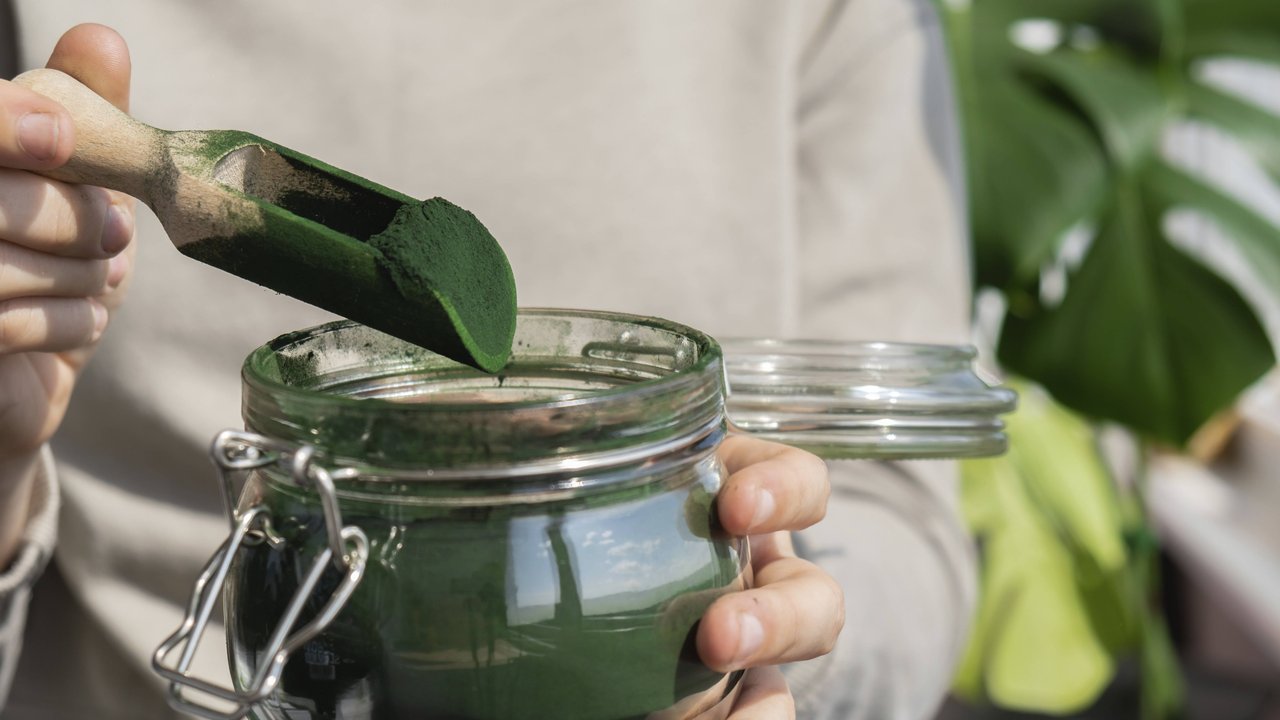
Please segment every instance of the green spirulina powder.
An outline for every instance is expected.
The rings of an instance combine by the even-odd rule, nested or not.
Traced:
[[[184,254],[271,289],[325,309],[457,361],[496,373],[509,359],[516,318],[515,286],[510,266],[499,244],[474,215],[440,198],[420,201],[272,142],[240,131],[195,132],[193,153],[210,164],[203,171],[256,204],[256,213],[232,221],[238,232],[195,239],[178,246]]]
[[[511,289],[514,283],[509,266],[494,267],[488,261],[496,242],[481,222],[470,212],[442,198],[437,197],[415,204],[403,204],[385,230],[369,238],[368,244],[381,253],[381,265],[401,294],[407,299],[434,298],[457,331],[459,339],[480,368],[492,372],[502,368],[507,361],[514,329],[515,297]]]
[[[527,310],[520,317],[514,360],[501,376],[484,378],[419,349],[350,323],[335,323],[280,337],[251,354],[244,365],[246,429],[288,443],[309,442],[329,467],[358,467],[363,476],[336,482],[344,525],[359,526],[371,541],[365,575],[333,622],[288,659],[276,695],[253,716],[261,720],[635,720],[688,716],[690,704],[717,702],[736,679],[706,668],[697,657],[697,621],[717,598],[749,584],[747,545],[723,532],[714,510],[722,469],[713,453],[723,436],[722,367],[718,348],[709,336],[661,321],[588,311]],[[301,580],[328,543],[323,509],[315,489],[300,486],[280,467],[257,470],[247,482],[244,502],[268,507],[274,541],[247,545],[235,555],[224,601],[234,678],[252,678],[271,657],[266,651]],[[298,621],[298,628],[313,619],[344,574],[328,568]]]

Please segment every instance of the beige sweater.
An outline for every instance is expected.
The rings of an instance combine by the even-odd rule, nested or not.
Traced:
[[[119,29],[133,48],[135,115],[159,127],[246,129],[418,197],[441,195],[478,213],[509,252],[523,305],[583,307],[665,316],[719,334],[964,342],[968,304],[953,120],[941,47],[927,0],[561,0],[325,1],[17,0],[25,65],[40,66],[62,30],[79,21],[98,21]],[[148,655],[177,623],[197,570],[226,532],[205,447],[218,429],[239,425],[239,364],[250,349],[275,335],[328,319],[323,313],[183,258],[170,247],[153,216],[141,212],[136,283],[77,392],[46,471],[21,560],[0,577],[0,610],[7,609],[8,629],[0,632],[0,692],[18,657],[15,639],[31,584],[52,548],[55,512],[61,521],[54,560],[33,591],[24,647],[3,719],[170,718]],[[972,559],[955,511],[955,482],[948,465],[847,463],[836,468],[830,518],[802,539],[807,550],[842,581],[848,596],[848,624],[834,656],[791,668],[803,718],[928,718],[946,687],[972,602]],[[218,637],[205,642],[204,673],[227,672]]]

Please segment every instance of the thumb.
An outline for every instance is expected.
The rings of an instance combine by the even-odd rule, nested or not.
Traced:
[[[121,109],[127,112],[130,85],[131,65],[128,48],[123,38],[114,30],[103,25],[89,23],[75,26],[62,35],[50,56],[47,67],[65,72]]]

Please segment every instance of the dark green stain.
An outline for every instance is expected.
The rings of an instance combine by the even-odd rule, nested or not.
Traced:
[[[508,360],[515,327],[516,300],[514,279],[507,258],[494,238],[473,214],[438,197],[422,202],[253,135],[232,130],[207,134],[200,155],[214,165],[230,152],[254,144],[278,155],[297,173],[297,187],[274,187],[272,201],[245,194],[261,208],[263,223],[245,221],[246,230],[232,237],[209,238],[181,247],[184,254],[274,290],[325,309],[490,373],[501,369]]]

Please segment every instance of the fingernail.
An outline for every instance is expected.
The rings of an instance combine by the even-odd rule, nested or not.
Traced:
[[[92,338],[93,341],[98,340],[105,330],[108,320],[108,312],[106,307],[101,303],[95,300],[90,300],[94,317],[94,332]]]
[[[762,623],[755,615],[742,611],[738,616],[739,643],[733,663],[735,667],[741,667],[762,647],[764,639],[764,629]]]
[[[47,161],[55,157],[58,151],[58,144],[60,131],[58,118],[54,114],[42,112],[32,112],[23,116],[18,122],[18,142],[22,149],[33,158],[40,161]]]
[[[761,488],[757,490],[756,501],[756,506],[751,520],[750,529],[754,529],[760,527],[772,517],[776,507],[776,502],[772,493],[768,489]]]
[[[119,205],[111,204],[108,208],[102,229],[101,244],[103,251],[109,254],[115,254],[121,252],[128,244],[132,238],[133,230],[132,214]]]
[[[108,261],[108,267],[107,284],[109,289],[115,289],[121,284],[127,272],[129,264],[128,256],[122,254],[117,254]]]

